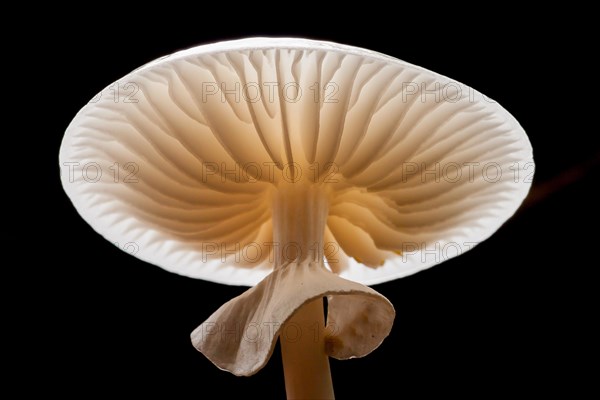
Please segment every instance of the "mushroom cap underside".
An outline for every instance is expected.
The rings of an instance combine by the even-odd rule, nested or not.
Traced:
[[[271,272],[273,251],[271,213],[272,194],[282,181],[325,185],[330,195],[324,250],[328,267],[344,278],[370,285],[406,276],[466,251],[491,235],[516,211],[529,189],[533,163],[531,146],[523,129],[503,107],[473,89],[438,74],[379,53],[344,45],[300,39],[253,38],[196,47],[150,62],[102,90],[77,115],[67,129],[60,151],[61,180],[78,213],[101,235],[137,257],[179,274],[227,284],[254,285]]]

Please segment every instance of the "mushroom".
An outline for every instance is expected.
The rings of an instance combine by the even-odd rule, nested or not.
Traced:
[[[523,179],[533,166],[531,146],[523,129],[505,109],[471,88],[430,71],[375,52],[339,44],[300,39],[251,38],[196,47],[148,63],[107,87],[79,112],[66,130],[60,152],[63,187],[81,216],[101,235],[143,260],[179,274],[225,284],[252,286],[246,292],[223,305],[190,334],[194,346],[219,368],[240,376],[253,375],[268,362],[278,338],[281,343],[287,398],[334,398],[328,358],[346,359],[365,356],[378,347],[390,331],[396,313],[387,298],[367,286],[407,276],[467,251],[497,230],[517,209],[531,186]]]

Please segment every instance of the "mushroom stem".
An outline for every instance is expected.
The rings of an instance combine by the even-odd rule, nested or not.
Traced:
[[[274,239],[276,247],[275,269],[286,268],[311,268],[323,265],[324,231],[328,213],[328,201],[325,187],[316,184],[282,182],[279,186],[273,204],[273,215]],[[287,399],[333,399],[334,396],[328,358],[325,346],[325,325],[323,303],[323,298],[319,297],[302,305],[283,325],[280,335]],[[302,280],[299,284],[309,283]]]
[[[328,357],[325,351],[325,346],[323,300],[318,298],[302,306],[284,325],[280,335],[280,340],[284,371],[287,399],[334,399],[334,395]]]

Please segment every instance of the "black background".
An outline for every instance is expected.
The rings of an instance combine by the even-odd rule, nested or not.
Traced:
[[[580,49],[571,44],[588,37],[582,29],[572,30],[565,42],[565,29],[558,22],[503,16],[498,22],[423,11],[382,21],[369,28],[364,15],[333,25],[329,14],[295,19],[294,15],[255,18],[242,24],[225,19],[215,28],[203,24],[210,16],[167,26],[158,18],[148,21],[115,12],[100,22],[90,22],[85,14],[61,25],[64,34],[49,28],[34,45],[43,55],[44,73],[29,76],[42,87],[44,117],[37,142],[37,196],[29,211],[39,247],[29,246],[24,257],[31,260],[41,257],[28,277],[29,288],[43,287],[29,317],[34,323],[28,356],[22,356],[20,370],[38,379],[45,393],[80,395],[158,395],[167,398],[284,398],[282,366],[277,348],[267,366],[252,378],[239,378],[219,370],[190,345],[189,333],[223,303],[246,290],[174,275],[125,254],[95,233],[78,215],[59,184],[58,151],[63,132],[77,111],[98,91],[144,63],[186,47],[248,36],[295,36],[334,41],[379,51],[456,79],[495,99],[518,119],[531,139],[537,168],[532,193],[520,211],[491,238],[468,253],[421,273],[374,287],[394,304],[398,315],[392,332],[379,349],[363,359],[330,362],[337,398],[408,398],[456,395],[486,398],[492,394],[513,395],[576,390],[591,379],[580,363],[592,357],[591,340],[597,313],[589,310],[596,295],[582,285],[595,263],[598,218],[596,194],[599,152],[597,126],[589,127],[586,120],[594,111],[582,96],[596,86],[576,59],[592,47]]]

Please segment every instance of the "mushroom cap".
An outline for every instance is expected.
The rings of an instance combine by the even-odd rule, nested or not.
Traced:
[[[83,107],[66,130],[59,154],[62,185],[79,213],[98,233],[136,257],[182,275],[228,284],[253,286],[272,271],[272,228],[270,203],[280,181],[317,182],[330,188],[329,214],[325,236],[326,266],[344,278],[366,284],[375,284],[409,275],[467,251],[497,230],[517,209],[529,190],[533,168],[532,148],[523,129],[502,106],[470,88],[444,76],[376,52],[334,43],[288,38],[253,38],[194,47],[148,63],[108,86]]]

